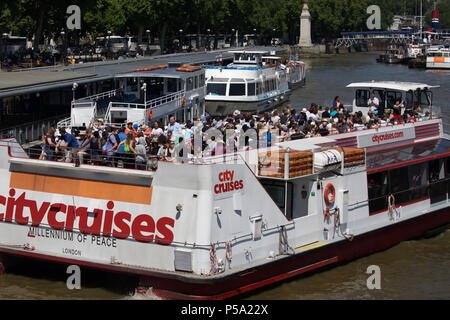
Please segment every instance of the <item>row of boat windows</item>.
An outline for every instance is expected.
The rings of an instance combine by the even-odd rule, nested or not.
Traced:
[[[450,157],[443,159],[437,159],[409,166],[397,168],[367,175],[368,188],[369,208],[369,213],[375,213],[384,211],[388,209],[388,197],[393,194],[395,198],[395,205],[399,205],[424,199],[430,197],[432,204],[438,202],[445,200],[450,187]]]
[[[165,92],[177,92],[183,90],[190,91],[195,89],[202,88],[205,84],[205,77],[204,73],[199,75],[186,78],[185,83],[185,88],[182,87],[182,83],[181,79],[173,78],[162,78],[158,77],[148,78],[140,78],[140,86],[138,86],[138,78],[129,78],[126,80],[127,86],[127,91],[137,92],[144,82],[147,83],[148,92],[152,93],[156,93],[160,94],[164,88],[164,84],[166,84],[166,88]]]
[[[264,93],[269,92],[280,89],[280,81],[276,79],[270,79],[263,82],[243,83],[230,83],[229,85],[226,83],[207,83],[207,95],[228,96],[256,96]],[[226,93],[228,88],[228,94]]]
[[[449,58],[450,54],[450,53],[436,52],[431,52],[433,53],[428,53],[427,56],[430,57],[442,57]]]
[[[410,90],[411,91],[406,92],[405,99],[405,107],[409,108],[413,108],[415,104],[419,104],[423,107],[428,107],[431,103],[429,93],[431,96],[431,92],[427,91],[418,90],[414,92]],[[403,95],[401,92],[391,91],[377,90],[373,90],[373,91],[380,102],[380,106],[385,106],[389,109],[392,109],[396,102],[396,101],[403,102]],[[356,90],[356,106],[361,107],[368,107],[368,102],[371,97],[371,90]]]
[[[371,214],[388,210],[388,197],[394,194],[396,206],[429,198],[431,198],[431,204],[446,200],[447,195],[450,191],[450,156],[445,159],[437,159],[409,166],[402,167],[371,174],[367,175],[368,183],[368,188],[369,210]],[[290,182],[286,184],[285,183],[269,180],[261,180],[262,185],[279,208],[285,214],[288,219],[297,218],[293,216],[293,198],[299,195],[294,195],[294,185]]]

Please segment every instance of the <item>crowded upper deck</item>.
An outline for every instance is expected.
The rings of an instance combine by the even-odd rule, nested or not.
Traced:
[[[71,162],[78,164],[87,164],[143,170],[157,170],[158,161],[178,161],[182,157],[182,162],[195,162],[206,156],[214,156],[233,153],[251,148],[253,146],[269,146],[274,142],[282,142],[317,137],[323,137],[422,121],[431,119],[430,111],[422,112],[420,105],[406,111],[404,105],[398,100],[392,109],[386,109],[382,114],[377,110],[375,98],[366,115],[360,111],[350,112],[336,96],[331,107],[323,107],[313,103],[307,108],[295,108],[289,104],[282,110],[277,109],[267,112],[242,113],[238,110],[229,115],[212,117],[208,116],[197,117],[184,123],[179,123],[171,115],[168,125],[163,127],[157,120],[150,126],[129,122],[124,126],[105,125],[102,119],[90,124],[85,131],[72,130],[68,133],[64,128],[57,130],[52,127],[42,139],[40,154],[30,154],[31,157],[43,160]]]

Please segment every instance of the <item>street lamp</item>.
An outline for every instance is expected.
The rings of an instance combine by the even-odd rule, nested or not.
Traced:
[[[183,29],[181,29],[179,30],[180,34],[180,38],[179,40],[180,48],[181,52],[183,50],[183,46],[182,37]]]
[[[64,62],[65,60],[65,56],[67,53],[67,51],[65,41],[65,33],[63,29],[60,33],[62,42],[62,47],[63,51],[61,55],[61,56],[63,60]],[[65,66],[65,63],[64,64]]]
[[[233,35],[235,34],[235,30],[233,27],[232,32],[230,44],[232,47],[233,45]]]
[[[208,36],[207,37],[207,42],[208,42],[207,46],[209,50],[211,49],[210,36],[211,30],[209,29],[207,29]]]
[[[72,87],[73,95],[73,102],[75,102],[75,94],[77,87],[78,89],[78,85],[75,81],[75,84],[74,82]]]
[[[146,95],[147,87],[147,83],[144,82],[144,83],[141,88],[141,90],[145,91],[144,92],[144,104],[146,107]]]
[[[109,53],[110,47],[110,41],[112,32],[109,30],[107,31],[107,35],[108,33],[106,45],[108,51]]]

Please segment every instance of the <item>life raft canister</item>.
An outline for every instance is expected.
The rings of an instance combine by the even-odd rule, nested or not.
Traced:
[[[182,107],[184,107],[186,103],[186,100],[184,96],[181,98],[181,103]]]
[[[152,110],[150,107],[147,112],[148,120],[151,121],[152,121],[152,116],[153,118],[152,114]]]
[[[335,200],[335,190],[334,186],[330,183],[328,184],[327,184],[324,190],[324,198],[327,205],[331,205]]]

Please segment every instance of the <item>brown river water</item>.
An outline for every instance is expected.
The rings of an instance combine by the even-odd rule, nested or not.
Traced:
[[[450,229],[430,237],[406,241],[385,251],[379,252],[330,269],[299,277],[245,296],[244,299],[273,300],[332,300],[357,299],[450,299]],[[349,83],[374,80],[389,80],[419,82],[441,86],[434,94],[435,105],[440,106],[446,132],[450,132],[449,116],[450,112],[447,103],[450,99],[450,71],[429,71],[410,69],[406,66],[377,64],[375,60],[377,53],[357,53],[317,59],[305,60],[308,69],[306,86],[293,93],[291,103],[297,109],[308,105],[313,102],[324,106],[330,105],[334,97],[339,95],[343,104],[351,104],[352,91],[345,88]],[[69,290],[66,285],[67,275],[65,266],[29,260],[20,260],[9,268],[7,272],[0,276],[0,299],[30,300],[57,299],[81,299],[85,300],[100,299],[112,300],[119,299],[143,299],[133,292],[138,280],[131,277],[82,269],[81,290]],[[379,266],[381,273],[381,289],[368,290],[367,281],[370,275],[366,273],[368,267],[373,265]]]

